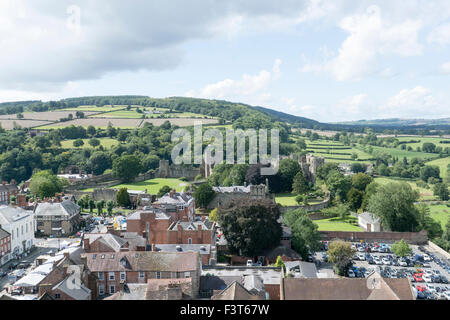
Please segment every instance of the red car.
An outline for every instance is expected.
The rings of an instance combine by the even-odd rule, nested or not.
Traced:
[[[421,286],[419,285],[415,288],[419,291],[422,292],[426,291],[426,287],[425,286]]]
[[[415,273],[417,274],[413,274],[413,277],[416,282],[423,282],[422,275],[424,274],[420,273]]]

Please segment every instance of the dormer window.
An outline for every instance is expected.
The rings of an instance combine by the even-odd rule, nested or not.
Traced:
[[[103,253],[101,256],[101,259],[104,259],[105,257],[105,255]]]

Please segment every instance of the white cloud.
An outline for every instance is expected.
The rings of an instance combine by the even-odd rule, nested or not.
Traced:
[[[241,79],[237,80],[229,79],[222,80],[218,82],[209,84],[198,90],[191,90],[185,93],[186,96],[206,98],[217,99],[227,99],[235,101],[242,99],[254,104],[266,104],[272,96],[266,92],[272,82],[279,79],[281,73],[280,66],[282,63],[281,59],[276,59],[272,68],[272,72],[265,70],[261,70],[257,75],[252,75],[244,74]]]
[[[449,62],[443,63],[440,67],[440,72],[446,74],[450,74],[450,60]]]
[[[435,43],[440,45],[443,46],[450,44],[450,23],[446,23],[448,24],[444,24],[437,27],[431,31],[427,38],[429,43]]]
[[[423,49],[422,45],[418,43],[418,33],[422,26],[421,22],[417,20],[406,20],[396,23],[392,23],[382,17],[381,10],[378,6],[370,6],[364,13],[348,16],[340,21],[339,27],[350,34],[344,41],[339,49],[337,56],[323,63],[317,64],[307,64],[300,71],[307,72],[314,72],[329,71],[338,81],[355,80],[359,80],[363,77],[376,71],[376,67],[377,57],[386,55],[413,56],[422,54]]]
[[[77,10],[67,10],[72,7],[73,1],[63,0],[57,2],[46,0],[35,1],[17,0],[1,0],[0,5],[0,58],[2,65],[0,75],[0,86],[9,90],[23,90],[32,91],[45,85],[51,90],[61,89],[67,81],[98,79],[111,72],[140,71],[157,71],[174,69],[184,62],[183,44],[192,40],[205,40],[226,35],[239,35],[241,31],[240,25],[244,23],[258,26],[257,32],[264,32],[270,29],[270,17],[281,22],[284,18],[295,24],[295,19],[306,7],[307,1],[286,1],[282,6],[269,0],[229,1],[212,0],[207,2],[199,1],[189,2],[182,0],[161,3],[153,1],[141,1],[131,4],[117,0],[100,1],[80,0],[75,2],[81,15],[77,16]],[[221,28],[223,20],[227,22],[226,32]]]

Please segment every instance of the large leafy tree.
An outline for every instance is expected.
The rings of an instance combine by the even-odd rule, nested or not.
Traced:
[[[296,161],[292,159],[282,159],[279,164],[279,169],[278,171],[281,176],[282,180],[282,191],[289,192],[291,192],[293,184],[294,178],[301,169],[299,164],[298,161]]]
[[[292,236],[291,240],[294,250],[300,254],[302,258],[306,260],[310,251],[317,251],[320,247],[320,241],[321,237],[318,231],[318,227],[308,216],[307,212],[301,209],[296,210],[291,210],[286,212],[283,216],[283,221],[291,228]]]
[[[380,218],[383,226],[393,231],[405,232],[408,231],[419,231],[419,214],[417,208],[413,205],[419,199],[419,193],[415,190],[413,190],[409,184],[403,182],[399,183],[392,182],[377,188],[377,192],[369,198],[367,209]]]
[[[126,188],[122,188],[117,192],[116,197],[116,201],[119,206],[124,207],[129,207],[131,204],[130,195],[129,197],[128,189]]]
[[[368,185],[373,182],[373,178],[370,176],[366,174],[362,173],[358,173],[354,175],[353,175],[351,179],[351,183],[353,188],[355,188],[360,191],[365,191],[365,190],[367,186]]]
[[[124,155],[115,159],[113,162],[112,170],[114,175],[115,176],[126,182],[132,181],[135,177],[136,178],[141,171],[141,165],[140,161],[138,157],[134,155]]]
[[[64,186],[68,184],[68,181],[65,179],[59,178],[50,171],[40,171],[33,176],[30,183],[30,189],[33,194],[37,195],[42,198],[49,197],[54,197],[56,192],[61,192]]]
[[[348,205],[351,210],[356,211],[361,207],[364,195],[364,192],[352,187],[347,194],[347,201]]]
[[[206,208],[210,202],[214,199],[215,195],[215,193],[211,186],[207,183],[204,183],[197,187],[194,192],[193,195],[195,199],[196,206],[203,208]]]
[[[341,201],[345,201],[347,196],[347,194],[351,187],[351,179],[338,171],[332,171],[328,174],[326,182],[327,187],[330,191],[333,197],[338,196]]]
[[[94,175],[99,175],[103,174],[105,170],[110,169],[112,163],[110,155],[105,152],[99,151],[92,154],[88,161],[88,166],[91,170]]]
[[[231,208],[219,208],[219,223],[227,240],[230,252],[241,255],[251,257],[261,254],[264,250],[272,248],[279,244],[282,233],[282,229],[278,220],[280,216],[279,207],[271,201],[267,200],[252,201],[238,202]]]
[[[391,247],[392,252],[393,252],[399,257],[405,257],[411,254],[412,252],[412,250],[407,242],[403,239],[399,241],[394,243]]]
[[[437,183],[434,187],[433,191],[434,195],[438,197],[440,200],[445,201],[449,200],[449,194],[448,187],[447,183]]]
[[[293,180],[293,184],[292,187],[293,191],[297,194],[303,194],[307,193],[310,189],[310,186],[308,182],[304,177],[302,171],[300,170],[295,176]]]
[[[335,272],[340,275],[344,275],[347,268],[351,262],[353,256],[356,251],[352,248],[350,242],[345,242],[341,240],[335,241],[330,241],[327,252],[329,257],[329,261],[334,264]]]

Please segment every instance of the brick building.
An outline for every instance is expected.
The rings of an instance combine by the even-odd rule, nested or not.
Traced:
[[[9,255],[11,251],[11,235],[8,231],[3,230],[0,225],[0,266],[1,266],[7,262],[8,260]]]
[[[64,258],[54,263],[53,268],[40,283],[38,287],[38,297],[46,296],[49,297],[53,300],[90,300],[96,298],[95,292],[93,292],[88,288],[88,284],[95,285],[95,277],[90,274],[80,262],[77,254],[70,255],[68,252],[64,254]]]
[[[174,220],[173,220],[171,216],[158,209],[152,208],[147,209],[149,210],[140,210],[135,212],[127,217],[127,232],[134,232],[143,237],[147,240],[147,244],[163,243],[167,243],[167,231]]]
[[[13,179],[10,184],[4,181],[2,183],[0,186],[0,204],[10,204],[11,198],[11,196],[15,196],[19,193],[19,189]]]
[[[199,288],[199,282],[201,270],[201,263],[199,254],[195,252],[178,253],[162,252],[152,252],[146,251],[144,252],[95,253],[87,253],[81,256],[85,267],[90,273],[96,277],[95,285],[91,284],[89,289],[96,292],[100,298],[108,295],[112,295],[119,291],[123,290],[125,284],[145,284],[150,279],[172,279],[191,278],[192,288],[196,298]]]
[[[168,193],[153,203],[154,208],[159,208],[167,214],[171,216],[174,221],[182,220],[183,221],[189,221],[193,220],[195,213],[195,201],[193,197],[183,192],[179,193],[173,190],[169,193]]]
[[[215,245],[215,223],[204,217],[203,219],[195,221],[187,222],[183,221],[179,221],[172,224],[169,228],[167,232],[167,243],[172,244],[206,244]]]

